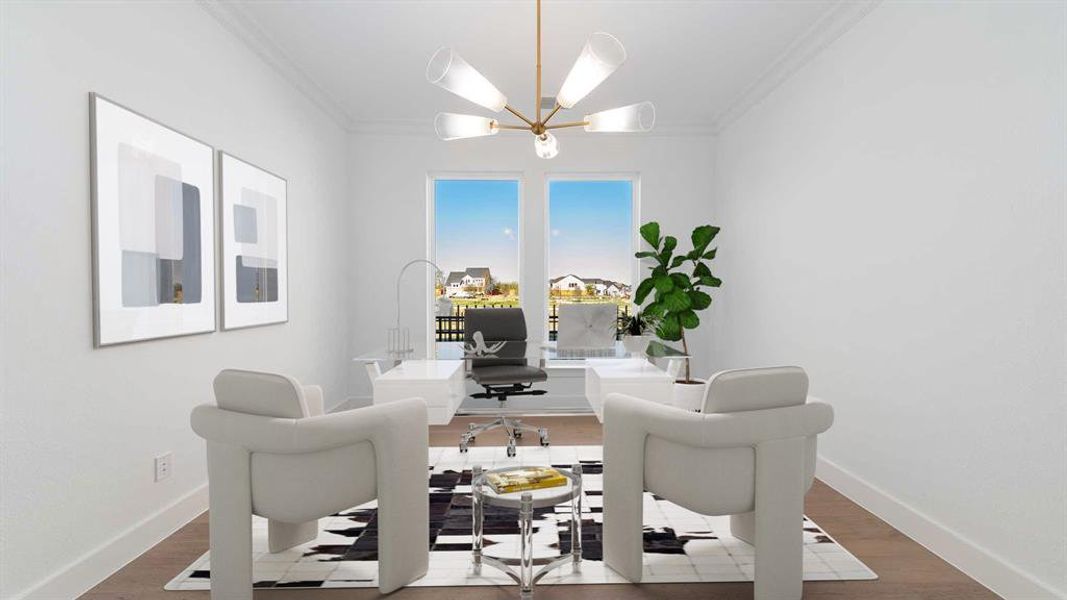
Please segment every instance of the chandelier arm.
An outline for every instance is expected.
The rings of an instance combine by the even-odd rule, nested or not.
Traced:
[[[577,122],[568,122],[562,123],[555,125],[550,126],[546,126],[543,128],[547,130],[564,128],[577,127],[589,125],[589,121],[581,121]]]
[[[494,127],[501,130],[512,130],[527,131],[531,131],[531,126],[524,125],[502,124],[498,123],[494,125]]]
[[[544,119],[540,121],[542,125],[547,125],[548,121],[563,107],[557,103],[553,109]]]
[[[505,105],[504,108],[524,122],[528,125],[532,127],[536,124],[532,121],[521,113],[509,105]]]
[[[544,124],[541,118],[542,111],[541,106],[542,80],[541,47],[541,0],[536,0],[536,33],[537,37],[536,42],[536,96],[535,100],[536,112],[536,122]]]

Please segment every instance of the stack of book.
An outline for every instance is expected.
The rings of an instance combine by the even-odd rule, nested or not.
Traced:
[[[507,471],[486,473],[486,481],[495,492],[500,494],[531,490],[566,486],[568,478],[552,467],[521,467]]]

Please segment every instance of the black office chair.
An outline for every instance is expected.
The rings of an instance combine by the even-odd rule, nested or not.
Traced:
[[[546,394],[547,390],[532,388],[534,383],[547,381],[546,371],[528,364],[526,356],[526,345],[527,333],[524,315],[521,308],[484,308],[466,310],[464,317],[464,340],[468,347],[477,347],[475,340],[479,338],[486,348],[492,349],[500,342],[509,342],[483,358],[472,358],[470,364],[470,377],[484,388],[484,392],[473,394],[474,398],[497,398],[502,408],[509,396]],[[542,446],[549,445],[547,429],[522,424],[519,420],[501,414],[494,421],[478,425],[471,422],[468,431],[461,436],[459,447],[461,452],[466,452],[469,444],[475,441],[477,434],[494,429],[504,428],[508,436],[507,454],[514,457],[516,453],[516,439],[521,438],[523,431],[537,432]]]

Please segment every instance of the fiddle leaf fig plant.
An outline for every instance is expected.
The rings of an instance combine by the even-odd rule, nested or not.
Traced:
[[[659,320],[656,332],[661,339],[668,341],[681,341],[684,351],[689,354],[684,331],[697,328],[701,323],[697,312],[709,308],[713,298],[704,289],[721,287],[722,281],[713,275],[708,263],[716,257],[717,248],[708,248],[721,229],[711,225],[700,225],[691,232],[692,249],[686,252],[678,251],[678,239],[672,236],[661,237],[660,226],[657,222],[649,222],[640,227],[640,235],[651,249],[638,252],[634,255],[639,259],[651,259],[655,263],[648,268],[652,271],[637,287],[634,298],[636,304],[641,305],[651,297],[651,302],[643,307],[643,314]],[[692,383],[689,361],[685,362],[685,382]]]

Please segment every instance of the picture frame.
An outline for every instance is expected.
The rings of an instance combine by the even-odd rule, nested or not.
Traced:
[[[222,269],[222,329],[228,330],[288,322],[287,189],[288,181],[277,175],[224,151],[219,151],[220,229]]]
[[[209,145],[95,93],[90,93],[90,184],[91,196],[94,347],[211,332],[216,329],[215,214],[215,176],[214,149]]]

